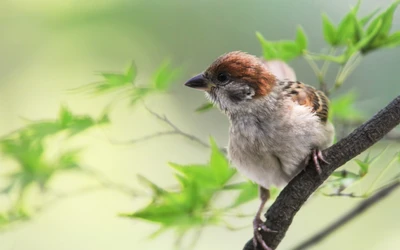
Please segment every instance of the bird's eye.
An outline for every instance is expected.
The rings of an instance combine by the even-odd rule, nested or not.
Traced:
[[[220,82],[226,82],[228,80],[228,76],[224,73],[219,73],[217,77],[217,80]]]

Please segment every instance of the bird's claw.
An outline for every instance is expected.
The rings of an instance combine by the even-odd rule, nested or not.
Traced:
[[[266,226],[263,221],[259,218],[255,218],[253,222],[253,232],[254,230],[253,243],[254,247],[257,248],[257,245],[260,244],[263,249],[266,250],[274,250],[268,246],[265,242],[262,237],[262,234],[259,232],[262,231],[276,233],[278,232],[276,231],[271,229]]]
[[[319,176],[322,172],[319,161],[321,161],[325,163],[329,164],[324,158],[322,154],[321,150],[317,149],[314,149],[313,152],[313,160],[317,173],[318,171]]]

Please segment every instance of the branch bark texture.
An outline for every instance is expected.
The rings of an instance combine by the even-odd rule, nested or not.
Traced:
[[[269,209],[266,214],[266,226],[271,229],[278,231],[278,233],[273,233],[263,232],[263,238],[269,247],[276,249],[284,237],[296,214],[305,202],[316,189],[338,168],[373,145],[400,123],[400,95],[389,104],[369,120],[355,130],[349,135],[322,152],[324,157],[329,164],[321,163],[322,172],[319,176],[312,162],[309,163],[305,170],[295,177],[282,191],[276,200]],[[251,239],[246,244],[243,250],[255,250]]]

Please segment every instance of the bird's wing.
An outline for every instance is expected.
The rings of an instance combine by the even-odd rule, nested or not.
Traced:
[[[278,84],[282,85],[283,91],[283,96],[290,98],[295,102],[296,102],[300,105],[309,106],[315,114],[320,118],[321,122],[325,123],[327,121],[328,117],[329,101],[325,94],[321,91],[317,90],[314,88],[298,81],[282,81]]]

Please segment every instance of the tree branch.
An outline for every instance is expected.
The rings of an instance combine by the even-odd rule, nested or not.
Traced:
[[[305,170],[295,177],[282,191],[276,200],[269,209],[266,214],[267,221],[265,223],[268,228],[278,231],[278,233],[273,233],[263,232],[263,238],[267,245],[275,249],[280,244],[293,220],[294,217],[308,198],[331,174],[335,170],[370,147],[378,141],[391,130],[400,123],[400,96],[398,96],[388,105],[373,117],[358,128],[349,135],[322,152],[325,158],[329,164],[321,163],[322,172],[319,176],[312,162],[309,163]],[[245,246],[243,250],[255,250],[251,239]]]
[[[299,250],[308,249],[309,247],[318,243],[340,227],[344,225],[348,222],[364,212],[369,208],[375,204],[380,201],[392,192],[398,187],[400,186],[400,182],[396,181],[378,192],[369,198],[363,201],[351,211],[327,227],[299,245],[293,248],[293,250]]]

